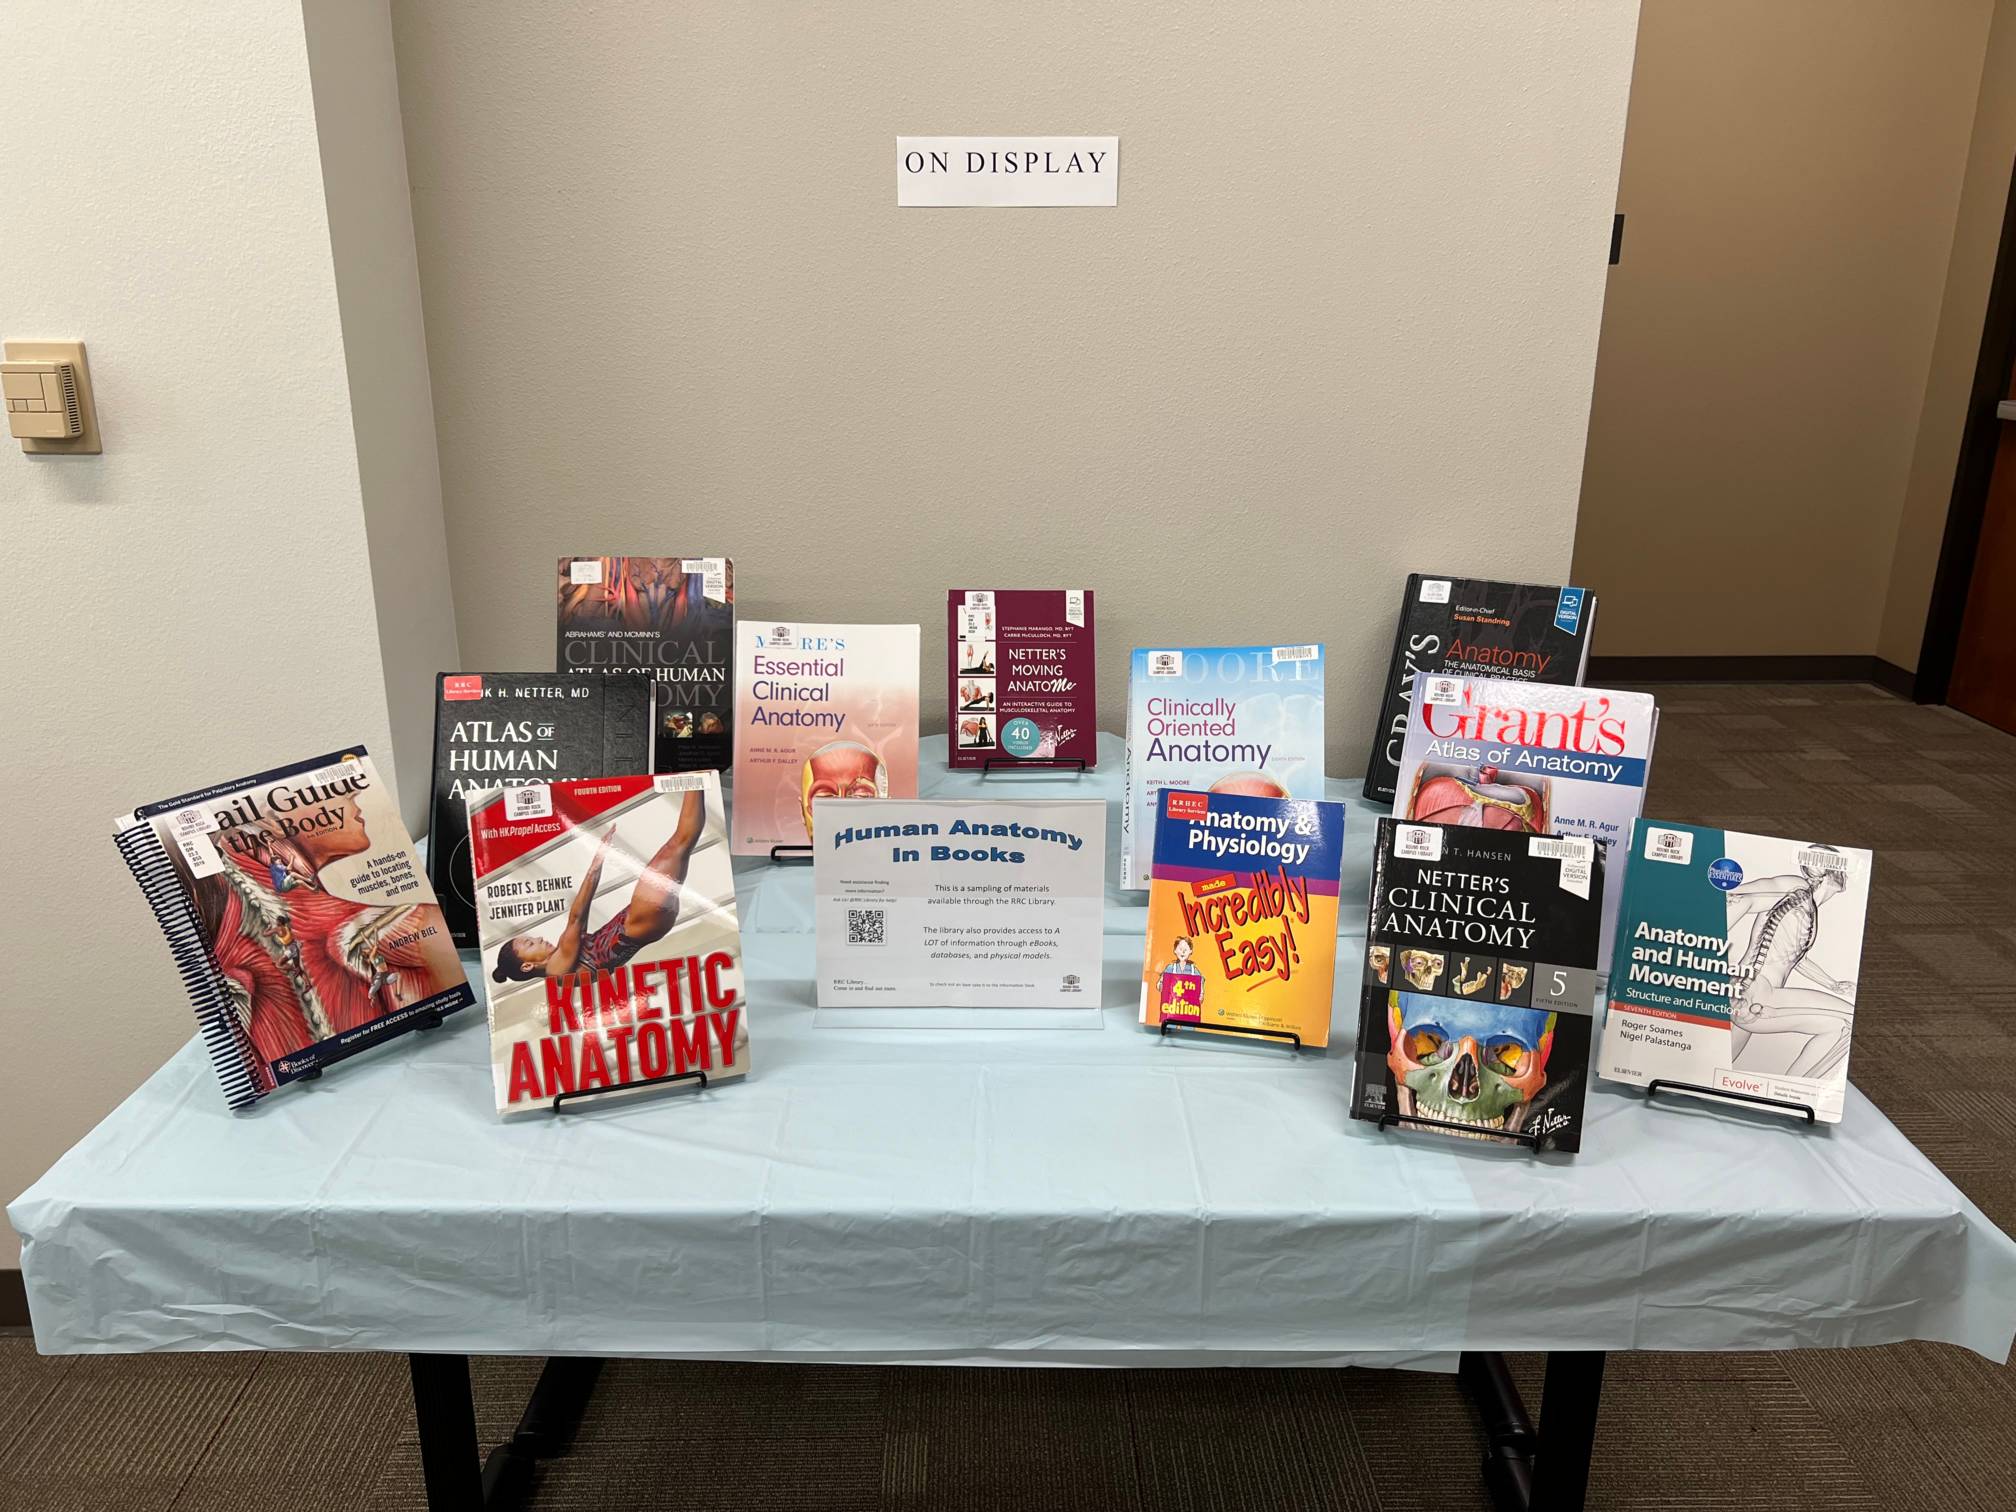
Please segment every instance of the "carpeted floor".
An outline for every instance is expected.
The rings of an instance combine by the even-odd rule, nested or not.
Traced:
[[[556,1509],[1072,1509],[1387,1509],[1391,1512],[1483,1512],[1474,1425],[1452,1379],[1381,1372],[912,1370],[623,1363],[606,1371],[573,1455],[548,1465],[536,1505]],[[1659,689],[1664,716],[1649,807],[1656,815],[1868,846],[1879,855],[1852,1067],[1857,1083],[1998,1224],[2016,1231],[2016,876],[2016,741],[1946,710],[1917,708],[1869,687],[1674,687]],[[1613,1356],[1606,1385],[1591,1505],[1678,1512],[1757,1507],[1792,1512],[2016,1507],[2016,1371],[1943,1346],[1743,1356]],[[40,1359],[25,1337],[0,1337],[0,1512],[423,1507],[405,1362],[391,1357],[204,1356]],[[513,1427],[539,1362],[477,1362],[478,1425],[487,1447]],[[1530,1406],[1538,1402],[1537,1360],[1519,1360]]]

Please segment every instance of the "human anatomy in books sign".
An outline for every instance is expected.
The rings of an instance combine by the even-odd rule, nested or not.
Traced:
[[[826,1007],[1097,1008],[1100,996],[1106,807],[1102,801],[963,801],[827,799],[814,806],[818,1004]]]
[[[1113,206],[1117,204],[1118,136],[954,137],[900,136],[896,138],[898,206],[903,207],[953,207]]]

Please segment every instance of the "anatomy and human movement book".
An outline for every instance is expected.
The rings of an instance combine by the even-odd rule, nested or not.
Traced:
[[[1807,1106],[1824,1122],[1841,1121],[1872,865],[1868,850],[1657,821],[1639,821],[1632,840],[1598,1064],[1600,1076],[1641,1085],[1655,1080]]]
[[[920,632],[917,625],[808,624],[743,624],[738,627],[736,643],[737,714],[734,745],[735,774],[731,850],[737,854],[763,854],[774,846],[810,847],[813,803],[824,797],[913,797],[917,796]]]
[[[1097,735],[1093,600],[1091,590],[1065,589],[1035,590],[956,589],[949,591],[947,653],[948,765],[954,769],[980,769],[1019,762],[1082,761],[1088,770],[1097,762]]]
[[[551,673],[444,674],[438,676],[428,865],[429,877],[458,948],[475,948],[478,942],[465,798],[471,792],[505,784],[651,773],[654,720],[652,683],[641,678],[574,678]]]
[[[444,918],[400,816],[367,753],[358,746],[140,807],[115,821],[115,842],[161,924],[230,1107],[245,1107],[272,1091],[392,1037],[470,1006],[475,1000]]]
[[[1609,850],[1610,893],[1598,955],[1598,971],[1608,971],[1631,824],[1640,814],[1656,734],[1657,706],[1649,694],[1435,674],[1421,679],[1412,702],[1394,809],[1395,818],[1527,833],[1588,836]]]
[[[1162,788],[1158,793],[1139,1022],[1155,1028],[1168,1020],[1204,1029],[1233,1028],[1296,1035],[1303,1047],[1327,1046],[1332,1015],[1345,806],[1340,802]]]
[[[733,563],[725,557],[560,557],[556,593],[558,638],[556,665],[561,672],[628,673],[653,679],[655,732],[654,771],[725,770],[731,758],[734,685],[730,667],[735,623]]]
[[[1580,684],[1585,676],[1597,605],[1596,595],[1578,587],[1529,585],[1415,574],[1408,577],[1364,786],[1365,797],[1377,802],[1392,802],[1413,693],[1421,676],[1436,673],[1485,676],[1563,685]]]
[[[1511,1134],[1531,1135],[1538,1149],[1579,1150],[1589,1072],[1599,925],[1605,882],[1605,849],[1589,838],[1534,835],[1513,829],[1418,824],[1381,818],[1374,845],[1352,1114],[1361,1119],[1397,1118],[1404,1127],[1502,1143]]]
[[[711,1083],[744,1075],[749,1062],[741,941],[718,774],[710,771],[491,788],[468,799],[497,1110],[507,1115],[552,1109],[558,1096],[631,1096],[656,1080],[700,1071]]]
[[[1130,667],[1127,764],[1121,840],[1122,888],[1148,887],[1159,792],[1165,788],[1234,793],[1258,797],[1320,799],[1324,792],[1324,656],[1321,644],[1271,646],[1135,649]]]

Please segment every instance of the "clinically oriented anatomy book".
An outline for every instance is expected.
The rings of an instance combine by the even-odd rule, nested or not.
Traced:
[[[115,821],[115,843],[162,925],[229,1105],[236,1109],[362,1050],[471,1005],[475,1000],[440,908],[396,808],[367,752],[357,746],[141,807]]]
[[[562,1095],[630,1096],[655,1079],[701,1072],[713,1083],[743,1076],[750,1063],[740,932],[718,775],[710,771],[531,784],[487,790],[468,799],[497,1110],[506,1116],[549,1109]]]
[[[549,673],[441,674],[438,678],[428,870],[457,947],[475,948],[478,941],[465,800],[469,792],[518,783],[651,773],[654,726],[652,682],[639,678],[578,678]]]
[[[1394,809],[1395,818],[1525,833],[1587,836],[1609,850],[1610,891],[1598,957],[1598,971],[1609,971],[1620,885],[1632,823],[1640,813],[1656,736],[1658,710],[1650,694],[1494,679],[1437,675],[1423,678],[1412,702]]]
[[[1579,587],[1529,585],[1413,573],[1408,577],[1364,786],[1365,797],[1377,802],[1392,802],[1413,693],[1419,679],[1430,674],[1478,675],[1562,685],[1581,684],[1586,671],[1597,606],[1596,595]]]
[[[1082,761],[1088,770],[1097,762],[1097,734],[1093,594],[1087,589],[953,589],[948,595],[947,659],[948,765],[954,769],[999,768],[1021,762]]]
[[[559,558],[556,592],[558,639],[556,667],[566,673],[634,674],[653,682],[655,731],[654,770],[662,772],[725,768],[731,758],[734,686],[731,667],[735,620],[733,562],[725,557],[572,556]]]
[[[774,846],[809,847],[813,833],[813,805],[823,798],[913,797],[917,796],[920,632],[917,625],[744,623],[738,627],[736,646],[737,709],[734,752],[735,774],[731,848],[735,854],[763,854]]]
[[[1319,799],[1324,795],[1324,656],[1321,644],[1269,646],[1135,649],[1130,667],[1127,765],[1121,836],[1122,888],[1139,889],[1148,886],[1159,792],[1164,788],[1233,793],[1259,797]]]
[[[1633,836],[1598,1064],[1600,1076],[1643,1086],[1653,1080],[1807,1106],[1824,1122],[1841,1121],[1872,868],[1868,850],[1680,824],[1641,820]]]
[[[1588,838],[1534,835],[1515,829],[1428,825],[1381,818],[1375,839],[1352,1112],[1359,1119],[1397,1118],[1406,1128],[1503,1143],[1512,1134],[1532,1135],[1538,1149],[1580,1149],[1589,1070],[1599,924],[1606,878],[1604,848]]]
[[[1305,1047],[1327,1046],[1332,1015],[1345,806],[1340,802],[1162,788],[1158,796],[1139,1022],[1154,1028],[1169,1020],[1205,1029],[1230,1028],[1296,1035]]]

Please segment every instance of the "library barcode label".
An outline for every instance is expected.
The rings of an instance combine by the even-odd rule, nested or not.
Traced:
[[[1318,649],[1314,644],[1297,646],[1277,646],[1273,648],[1272,663],[1309,661],[1315,659]]]
[[[847,941],[848,945],[885,945],[886,910],[848,908],[846,912]]]

